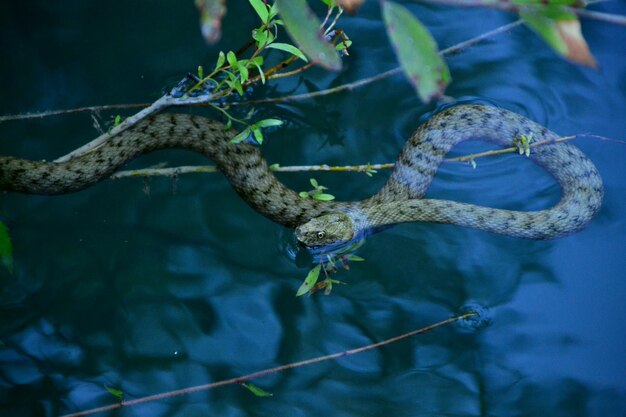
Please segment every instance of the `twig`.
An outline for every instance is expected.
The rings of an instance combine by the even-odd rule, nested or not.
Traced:
[[[67,414],[61,417],[79,417],[149,402],[216,388],[228,385],[240,384],[245,381],[288,370],[360,353],[371,350],[394,343],[412,336],[425,333],[439,327],[477,315],[477,312],[470,312],[462,315],[453,317],[416,330],[372,344],[349,350],[284,365],[225,380],[220,381],[157,394],[126,401],[122,401],[118,403],[74,413]]]
[[[402,72],[402,67],[397,67],[376,75],[350,83],[344,84],[336,87],[315,92],[268,99],[245,101],[237,104],[261,104],[283,102],[298,101],[334,94],[339,92],[352,90],[389,77]],[[440,55],[444,56],[455,53],[474,45],[488,38],[508,31],[522,24],[522,20],[518,20],[502,26],[498,28],[480,35],[440,51]]]
[[[311,93],[261,100],[244,101],[230,104],[234,105],[259,104],[281,102],[296,101],[328,95],[347,90],[352,90],[363,86],[389,77],[402,72],[401,68],[398,67],[365,79],[360,80],[333,88]],[[103,111],[113,109],[119,109],[145,107],[149,106],[153,103],[140,103],[136,104],[123,104],[92,106],[72,109],[57,110],[15,115],[8,115],[0,116],[0,123],[4,121],[19,120],[37,118],[82,112],[90,112]],[[522,24],[522,20],[518,20],[483,34],[440,51],[441,55],[449,55],[458,52],[482,41],[488,38],[510,30]],[[265,73],[266,77],[271,76],[291,63],[297,58],[295,56],[287,59],[269,70]],[[258,75],[254,77],[254,82],[261,78]],[[206,103],[198,103],[195,105],[206,105]]]
[[[473,8],[480,7],[490,8],[517,13],[521,10],[538,10],[545,9],[546,5],[542,2],[538,4],[518,4],[504,0],[494,2],[482,0],[412,0],[415,2],[434,4],[442,4]],[[600,12],[594,11],[572,6],[560,5],[560,9],[567,12],[575,14],[581,17],[619,25],[626,25],[626,16]]]
[[[395,165],[394,163],[382,163],[378,164],[350,165],[333,166],[325,164],[317,165],[309,165],[279,166],[270,168],[275,172],[367,172],[372,170],[393,169]],[[219,172],[215,166],[179,166],[181,167],[163,168],[152,168],[121,171],[110,176],[111,179],[119,179],[133,177],[164,176],[176,176],[180,174],[201,173],[212,173]],[[469,162],[478,158],[503,154],[518,152],[520,148],[514,147],[493,150],[452,158],[443,159],[443,162]],[[531,148],[548,144],[570,140],[576,138],[576,135],[572,135],[555,139],[534,142],[529,145]],[[608,138],[599,137],[607,141]]]
[[[56,110],[29,113],[0,116],[0,123],[7,121],[32,119],[39,118],[85,112],[94,112],[118,109],[126,109],[147,107],[153,103],[133,103],[131,104],[119,104],[107,105],[89,106],[70,109]]]
[[[315,63],[313,62],[309,62],[304,65],[294,70],[275,74],[274,75],[266,76],[267,79],[274,79],[283,78],[291,76],[296,75],[305,71],[312,67]]]

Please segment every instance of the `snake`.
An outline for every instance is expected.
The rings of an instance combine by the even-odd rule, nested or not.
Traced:
[[[305,247],[323,247],[349,242],[398,223],[421,222],[452,224],[519,238],[536,239],[550,239],[574,233],[587,225],[600,209],[604,192],[601,178],[594,164],[581,150],[569,143],[553,141],[560,136],[523,116],[501,108],[476,104],[450,106],[419,126],[403,146],[390,177],[378,192],[360,201],[325,201],[302,197],[279,181],[269,167],[258,146],[247,142],[231,143],[236,131],[226,129],[223,123],[202,116],[179,113],[163,113],[144,119],[132,127],[112,137],[102,145],[91,151],[64,162],[34,161],[10,156],[0,157],[0,190],[28,194],[64,194],[82,190],[107,178],[132,159],[155,150],[170,148],[182,148],[197,152],[212,160],[242,199],[255,210],[273,221],[295,230],[296,239]],[[520,211],[501,209],[448,200],[425,198],[425,194],[446,154],[456,145],[466,140],[483,140],[501,147],[514,147],[521,137],[529,139],[532,150],[527,158],[542,167],[554,178],[561,188],[560,201],[548,209],[533,211]],[[548,144],[532,146],[538,140]]]

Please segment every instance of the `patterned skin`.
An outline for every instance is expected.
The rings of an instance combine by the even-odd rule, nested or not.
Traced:
[[[322,246],[346,242],[392,224],[417,221],[454,224],[517,237],[536,239],[550,239],[580,230],[593,218],[600,208],[603,195],[602,181],[593,163],[575,146],[564,143],[555,143],[533,148],[529,159],[541,166],[554,177],[562,188],[561,200],[551,209],[530,212],[505,210],[449,201],[423,198],[441,162],[452,147],[465,140],[482,139],[509,148],[523,135],[533,138],[530,142],[558,138],[556,134],[524,117],[506,110],[478,105],[463,105],[446,109],[418,128],[402,149],[391,177],[378,193],[365,200],[353,202],[322,201],[300,198],[297,193],[283,185],[269,169],[257,146],[243,143],[235,144],[228,143],[236,132],[226,131],[221,123],[197,116],[181,114],[163,114],[146,119],[134,127],[121,133],[91,152],[62,163],[40,162],[11,157],[0,157],[0,190],[34,194],[63,194],[81,190],[105,179],[130,160],[157,149],[184,148],[201,153],[212,160],[242,198],[253,208],[273,221],[296,229],[296,237],[306,246]]]

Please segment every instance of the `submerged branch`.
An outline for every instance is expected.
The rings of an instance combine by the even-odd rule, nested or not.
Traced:
[[[351,165],[344,165],[334,166],[325,164],[315,165],[277,166],[271,166],[271,170],[275,172],[315,172],[319,171],[328,172],[370,172],[385,169],[394,169],[395,163],[381,163],[379,164]],[[181,174],[200,173],[212,173],[219,172],[216,167],[210,166],[185,166],[166,168],[152,168],[121,171],[111,175],[110,179],[117,179],[133,177],[166,176],[171,177],[175,177]],[[457,157],[444,159],[443,163],[458,162],[470,163],[479,158],[504,154],[520,152],[518,147],[510,147],[501,149],[493,150]],[[534,142],[529,145],[530,148],[574,139],[578,135],[574,135],[553,139]]]
[[[425,333],[439,327],[472,317],[479,313],[474,312],[470,312],[459,316],[456,316],[410,332],[375,343],[357,348],[319,357],[292,363],[225,380],[162,393],[125,401],[110,405],[91,409],[79,412],[67,414],[61,417],[79,417],[135,405],[173,397],[212,389],[223,386],[239,384],[250,380],[256,378],[322,362],[356,354],[375,349],[410,337],[416,335]]]

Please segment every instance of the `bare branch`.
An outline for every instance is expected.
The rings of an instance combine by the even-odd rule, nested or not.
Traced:
[[[0,116],[0,123],[7,121],[21,120],[43,118],[53,116],[87,112],[95,112],[120,109],[140,108],[150,106],[152,103],[134,103],[132,104],[117,104],[109,105],[89,106],[70,109],[56,110],[20,114]]]
[[[522,5],[507,1],[499,1],[495,2],[483,0],[412,0],[415,2],[444,5],[450,5],[475,8],[479,7],[490,8],[517,13],[521,10],[529,10],[545,8],[546,4],[542,3],[536,4],[524,4]],[[626,16],[606,13],[588,10],[583,8],[561,5],[560,8],[565,11],[575,14],[581,17],[601,21],[608,23],[620,25],[626,25]]]
[[[376,75],[350,83],[345,84],[332,88],[315,92],[268,99],[245,101],[237,104],[260,104],[284,102],[297,101],[320,97],[345,91],[349,91],[389,77],[402,72],[401,66],[392,69]],[[440,55],[444,56],[456,53],[469,47],[481,42],[486,39],[495,35],[506,32],[522,24],[521,20],[504,25],[498,28],[475,37],[440,51]]]
[[[256,378],[322,362],[356,354],[375,349],[410,337],[416,335],[425,333],[439,327],[472,317],[479,313],[474,312],[470,312],[459,316],[452,317],[425,327],[376,343],[349,350],[284,365],[225,380],[162,393],[121,402],[107,406],[95,408],[65,415],[61,417],[79,417],[145,403],[212,389],[223,386],[239,384]]]
[[[372,170],[393,169],[395,165],[394,163],[381,163],[379,164],[349,165],[334,166],[325,164],[315,165],[277,166],[270,169],[275,172],[371,172]],[[173,177],[181,174],[200,173],[212,173],[219,172],[215,166],[179,166],[181,167],[163,168],[152,168],[122,171],[113,174],[110,179],[119,179],[133,177],[166,176]],[[520,148],[514,147],[493,150],[452,158],[443,159],[444,163],[459,162],[470,162],[479,158],[504,154],[518,152]],[[553,139],[534,142],[528,146],[531,148],[559,142],[566,141],[576,138],[576,135],[572,135]]]

